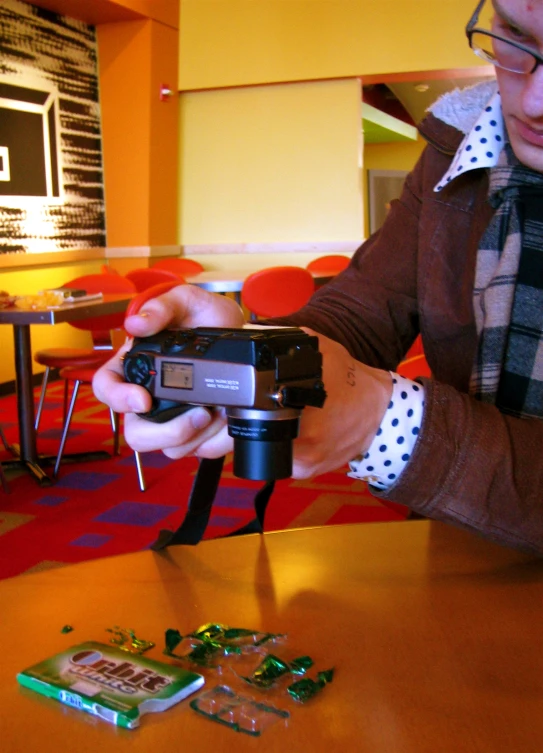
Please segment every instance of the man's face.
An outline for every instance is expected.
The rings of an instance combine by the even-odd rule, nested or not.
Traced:
[[[504,118],[512,147],[518,159],[526,166],[543,173],[543,66],[539,66],[533,74],[519,74],[496,68]],[[528,46],[536,51],[543,52],[543,0],[492,0],[495,12],[492,24],[492,30],[501,36]]]

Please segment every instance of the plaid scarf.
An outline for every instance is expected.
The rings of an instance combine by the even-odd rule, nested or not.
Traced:
[[[490,172],[489,201],[496,211],[480,242],[477,259],[474,290],[474,309],[479,342],[470,384],[470,393],[479,400],[497,405],[502,412],[521,417],[543,417],[543,175],[520,164],[507,142],[497,164]]]

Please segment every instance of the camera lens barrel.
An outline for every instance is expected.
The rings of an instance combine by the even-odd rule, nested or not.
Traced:
[[[292,442],[297,436],[301,410],[289,408],[274,410],[264,410],[237,408],[227,409],[228,433],[234,440],[234,475],[241,478],[266,481],[287,478],[292,475]]]

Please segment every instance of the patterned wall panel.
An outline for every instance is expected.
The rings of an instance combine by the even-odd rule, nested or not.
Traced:
[[[0,4],[0,253],[44,252],[105,246],[105,218],[97,60],[97,45],[94,27],[17,0],[3,0]]]

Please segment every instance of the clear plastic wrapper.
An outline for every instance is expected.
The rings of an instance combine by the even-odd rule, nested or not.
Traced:
[[[247,696],[237,694],[233,689],[225,685],[220,685],[206,691],[191,701],[190,705],[192,709],[209,719],[226,726],[236,731],[258,737],[271,725],[281,721],[285,724],[290,716],[289,712],[268,703],[263,703]]]

